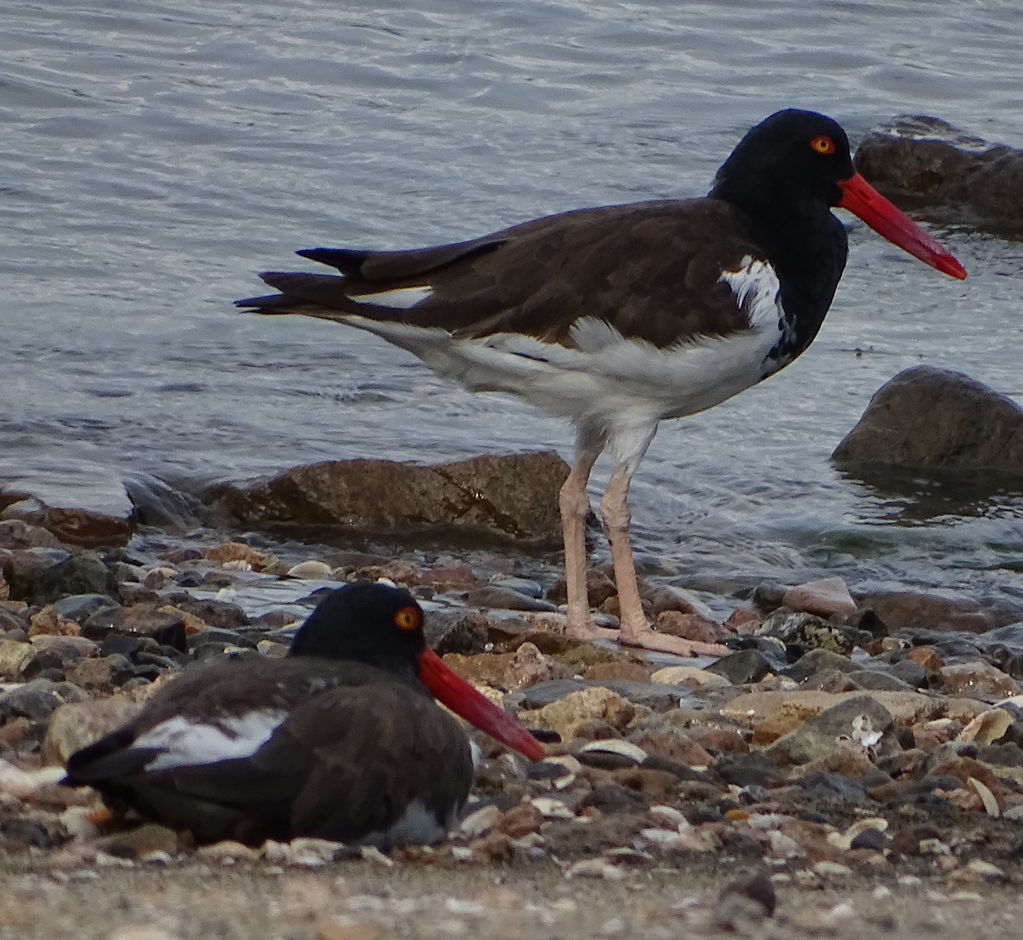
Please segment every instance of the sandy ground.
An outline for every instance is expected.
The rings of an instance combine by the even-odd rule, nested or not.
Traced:
[[[0,938],[99,940],[168,940],[172,938],[266,938],[270,940],[355,940],[458,937],[515,938],[652,937],[715,937],[795,938],[827,936],[857,940],[890,936],[905,940],[975,937],[991,940],[1023,936],[1023,898],[1016,887],[987,885],[957,894],[949,892],[940,879],[876,880],[857,874],[815,886],[778,885],[778,904],[773,918],[757,915],[728,927],[719,926],[721,887],[736,875],[734,870],[712,863],[630,870],[621,881],[566,878],[554,862],[442,869],[418,862],[393,864],[360,860],[335,863],[312,870],[269,867],[215,868],[192,862],[167,867],[91,868],[54,875],[52,871],[7,865],[0,873]]]

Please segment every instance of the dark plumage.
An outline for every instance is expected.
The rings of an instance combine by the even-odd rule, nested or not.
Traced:
[[[327,595],[299,631],[288,659],[273,660],[251,655],[190,668],[158,692],[133,721],[70,756],[65,783],[95,787],[114,807],[133,809],[150,818],[191,830],[200,842],[233,839],[250,844],[306,836],[383,846],[438,840],[460,812],[473,778],[469,743],[457,719],[437,706],[422,680],[445,668],[427,649],[421,628],[422,611],[407,590],[357,581]],[[537,759],[543,749],[506,716],[488,703],[471,716],[496,719],[490,729]]]
[[[722,652],[722,648],[659,635],[649,627],[642,609],[629,540],[628,488],[661,419],[692,414],[713,406],[777,372],[807,348],[821,327],[847,260],[847,233],[830,208],[846,207],[899,246],[949,275],[965,278],[965,271],[938,243],[871,188],[853,169],[847,135],[833,119],[809,111],[787,110],[772,115],[750,130],[722,165],[708,197],[585,209],[541,218],[466,242],[395,252],[316,248],[298,254],[337,268],[341,275],[269,271],[262,279],[280,293],[236,302],[263,314],[299,314],[341,322],[378,334],[473,390],[511,392],[576,423],[576,464],[561,494],[568,591],[568,634],[581,639],[602,635],[591,621],[585,586],[584,521],[590,509],[585,486],[594,462],[606,448],[614,458],[614,469],[601,504],[622,609],[620,642],[677,653]]]

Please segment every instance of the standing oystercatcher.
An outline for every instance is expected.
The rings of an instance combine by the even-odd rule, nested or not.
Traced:
[[[872,188],[853,168],[846,134],[834,120],[813,112],[785,109],[751,128],[722,166],[707,198],[654,201],[573,211],[534,220],[470,241],[401,252],[314,248],[297,254],[337,268],[342,275],[269,272],[261,278],[280,293],[236,302],[263,314],[300,314],[341,322],[379,335],[472,390],[509,392],[576,423],[576,460],[561,493],[568,598],[567,634],[582,639],[615,634],[622,643],[685,655],[722,649],[656,633],[648,624],[641,605],[629,536],[629,484],[662,419],[682,417],[711,407],[777,372],[807,348],[823,322],[846,262],[848,236],[830,207],[847,208],[890,241],[946,274],[963,279],[967,272],[942,246]],[[586,594],[584,524],[590,508],[585,486],[596,459],[607,448],[615,463],[600,505],[620,600],[620,631],[602,631],[592,623]]]
[[[190,830],[201,843],[231,839],[250,844],[305,836],[383,847],[438,841],[460,813],[473,776],[469,741],[457,720],[435,704],[433,696],[473,724],[534,761],[544,758],[544,749],[524,728],[446,667],[424,641],[422,610],[407,590],[365,581],[351,583],[326,595],[299,630],[285,660],[249,656],[190,668],[155,694],[135,719],[69,757],[65,785],[92,785],[112,806],[133,808],[147,817]]]

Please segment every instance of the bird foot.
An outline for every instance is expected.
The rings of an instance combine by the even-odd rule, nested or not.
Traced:
[[[676,636],[657,632],[647,625],[637,630],[619,629],[618,641],[621,645],[635,647],[687,657],[704,655],[709,656],[724,656],[732,651],[720,644],[689,640]]]
[[[732,651],[720,644],[689,640],[668,634],[658,633],[646,624],[638,629],[611,629],[599,627],[591,622],[579,624],[567,624],[565,633],[568,638],[583,641],[591,641],[597,639],[607,639],[628,647],[634,647],[686,657],[705,655],[710,656],[723,656]]]

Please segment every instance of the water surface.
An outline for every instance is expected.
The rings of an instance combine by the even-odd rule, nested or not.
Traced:
[[[323,322],[240,316],[229,301],[259,291],[256,270],[293,265],[291,250],[318,245],[404,247],[470,237],[540,214],[581,206],[706,192],[716,167],[748,126],[781,106],[813,107],[838,117],[854,139],[876,122],[904,112],[935,114],[989,139],[1023,145],[1023,70],[1014,0],[980,0],[971,4],[758,2],[709,3],[433,2],[418,4],[220,2],[96,2],[85,4],[22,3],[7,11],[0,39],[0,335],[0,452],[13,461],[82,461],[186,484],[247,477],[318,459],[371,455],[433,462],[488,451],[554,447],[571,456],[571,430],[513,400],[465,393],[382,341]],[[914,261],[854,222],[848,270],[822,334],[806,355],[773,379],[706,414],[663,425],[634,486],[636,541],[648,558],[697,580],[843,574],[859,587],[906,583],[999,595],[1022,595],[1023,496],[1011,491],[934,503],[925,485],[910,494],[878,490],[832,469],[827,457],[885,379],[919,361],[962,370],[1008,394],[1021,396],[1020,244],[968,232],[940,233],[972,275],[961,285]]]

